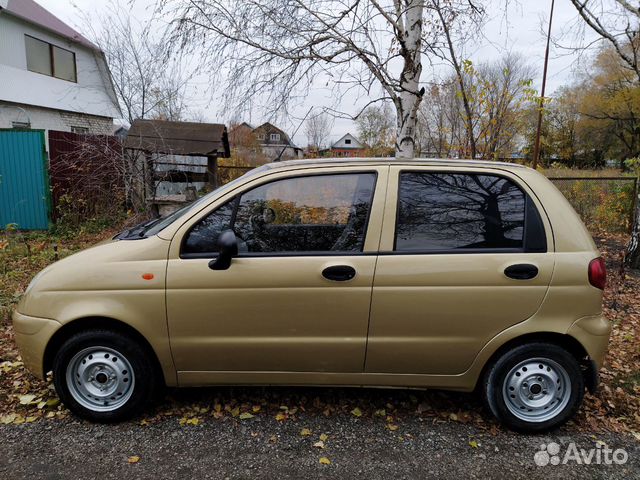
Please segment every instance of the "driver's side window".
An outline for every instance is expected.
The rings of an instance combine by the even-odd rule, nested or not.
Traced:
[[[270,182],[243,193],[239,199],[232,200],[199,222],[187,236],[182,250],[183,254],[217,253],[217,238],[223,230],[232,229],[236,234],[240,253],[339,252],[356,252],[362,250],[375,184],[376,175],[372,173],[339,174],[296,177]]]

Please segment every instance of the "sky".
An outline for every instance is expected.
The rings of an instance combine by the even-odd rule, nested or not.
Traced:
[[[491,19],[484,29],[483,37],[474,42],[475,50],[468,52],[475,63],[498,58],[505,50],[523,55],[537,73],[533,85],[540,91],[546,38],[551,0],[492,0],[488,15]],[[561,48],[568,43],[567,37],[576,24],[577,13],[569,0],[556,0],[552,30],[552,37],[565,39],[553,44],[551,49],[547,87],[547,96],[563,85],[571,82],[574,70],[584,61],[584,55]],[[108,0],[35,0],[66,23],[83,33],[82,12],[108,12]],[[228,123],[231,116],[215,107],[220,103],[215,96],[221,92],[203,94],[203,85],[207,85],[208,79],[195,77],[189,100],[191,108],[207,121]],[[278,125],[291,135],[300,124],[300,120],[312,106],[315,111],[331,104],[331,99],[326,90],[318,88],[312,91],[306,101],[294,110],[288,121],[281,121]],[[334,120],[330,141],[335,141],[348,132],[356,134],[356,128],[351,120],[338,118]],[[141,19],[148,17],[147,5],[153,0],[136,0],[131,7],[131,15]],[[292,139],[299,145],[307,145],[303,125]],[[253,112],[246,120],[255,125],[267,120],[257,112]],[[350,113],[357,111],[358,104],[341,106]],[[429,71],[428,65],[424,65],[423,75],[425,79],[437,72]],[[587,37],[580,42],[585,44],[595,38],[587,33]]]

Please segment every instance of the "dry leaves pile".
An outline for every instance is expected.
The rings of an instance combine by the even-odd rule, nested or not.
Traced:
[[[139,424],[145,426],[171,417],[184,428],[198,428],[202,423],[216,421],[253,422],[258,417],[271,419],[276,423],[294,421],[303,423],[302,414],[329,417],[340,415],[350,417],[354,421],[369,421],[373,428],[385,429],[392,434],[402,435],[402,424],[408,417],[419,417],[425,421],[471,423],[482,430],[495,433],[500,429],[490,416],[482,410],[477,398],[469,394],[392,390],[285,388],[226,388],[172,391],[160,405],[153,407]],[[605,297],[605,313],[615,323],[605,367],[601,373],[601,388],[596,396],[587,395],[584,406],[568,428],[596,432],[605,430],[630,432],[638,435],[640,429],[640,274],[621,271],[620,260],[625,244],[624,236],[601,235],[596,239],[607,260],[609,271],[609,285]],[[61,419],[69,414],[58,401],[51,384],[34,379],[24,368],[14,345],[9,313],[34,273],[53,260],[53,243],[60,242],[60,256],[96,242],[100,237],[85,235],[66,241],[52,238],[33,240],[29,251],[17,241],[12,244],[0,236],[0,243],[7,244],[0,251],[0,299],[2,303],[0,310],[0,423],[22,424],[43,419]],[[329,439],[325,432],[314,432],[300,424],[299,434],[310,441],[312,446],[323,452]],[[320,457],[319,462],[325,465],[332,463],[328,457]],[[477,448],[476,440],[469,440],[470,448]],[[279,436],[273,435],[268,441],[276,443]],[[138,461],[137,457],[130,457],[131,464]]]

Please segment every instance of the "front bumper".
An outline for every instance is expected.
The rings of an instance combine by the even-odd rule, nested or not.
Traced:
[[[53,335],[61,326],[59,322],[51,319],[28,316],[15,311],[12,317],[15,335],[15,339],[25,367],[38,377],[44,379],[46,375],[44,371],[44,356],[47,344]]]

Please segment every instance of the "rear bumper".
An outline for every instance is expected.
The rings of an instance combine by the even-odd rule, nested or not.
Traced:
[[[585,349],[590,359],[594,364],[594,370],[596,373],[602,366],[607,349],[612,326],[611,322],[602,316],[598,315],[594,316],[583,317],[572,324],[566,333],[580,342]]]
[[[12,317],[15,335],[15,340],[21,355],[25,367],[38,377],[42,379],[47,375],[44,371],[44,355],[46,347],[51,337],[62,325],[58,322],[51,319],[28,316],[15,311]]]

